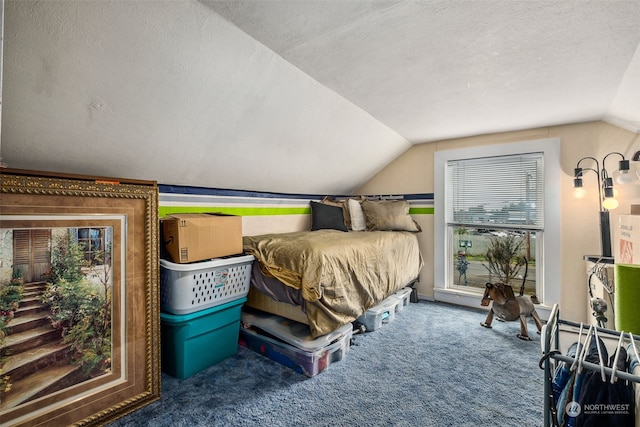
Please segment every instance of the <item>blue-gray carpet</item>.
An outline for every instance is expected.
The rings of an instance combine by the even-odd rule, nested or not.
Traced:
[[[162,399],[116,421],[112,426],[419,426],[543,426],[543,372],[538,366],[540,355],[540,339],[530,318],[529,329],[533,342],[518,340],[519,322],[494,322],[491,330],[480,326],[487,312],[440,303],[422,302],[409,304],[392,322],[373,332],[354,335],[354,344],[344,358],[313,378],[308,378],[245,348],[239,348],[238,354],[185,380],[178,380],[162,373]]]

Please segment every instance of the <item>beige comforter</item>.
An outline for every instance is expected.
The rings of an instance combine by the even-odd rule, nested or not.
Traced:
[[[306,312],[313,337],[326,334],[347,323],[354,321],[368,309],[417,278],[423,264],[416,235],[408,232],[375,231],[359,232],[344,232],[332,230],[309,231],[244,237],[244,251],[255,256],[260,263],[263,273],[274,277],[288,286],[300,290],[306,303]]]

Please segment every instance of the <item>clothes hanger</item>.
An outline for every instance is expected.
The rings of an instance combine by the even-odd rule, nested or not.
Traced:
[[[633,335],[630,331],[629,334],[629,335],[632,346],[633,351],[637,361],[640,362],[640,357],[634,340]]]
[[[594,329],[594,325],[591,325],[588,331],[587,335],[585,339],[585,344],[582,344],[582,348],[579,356],[577,365],[573,366],[573,364],[571,370],[576,370],[577,368],[577,374],[581,374],[583,370],[583,363],[586,356],[589,341],[592,335]]]
[[[594,327],[595,334],[597,353],[598,351],[599,362],[601,374],[602,382],[606,382],[606,380],[605,365],[602,357],[601,344],[600,339],[598,333],[598,329]]]
[[[581,342],[583,331],[584,326],[583,322],[581,322],[577,341],[578,345],[576,350],[576,354],[574,358],[574,360],[570,368],[570,371],[574,371],[578,362],[579,355],[584,346],[581,347],[582,343]]]
[[[617,346],[615,354],[613,363],[611,376],[610,381],[611,384],[614,384],[617,380],[617,376],[616,376],[618,360],[619,360],[620,348],[621,348],[624,336],[624,332],[620,330],[620,337]]]

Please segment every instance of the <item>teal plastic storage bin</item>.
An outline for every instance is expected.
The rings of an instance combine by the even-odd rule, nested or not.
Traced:
[[[176,315],[165,313],[160,313],[161,323],[161,342],[162,370],[175,378],[183,379],[220,362],[225,359],[237,353],[241,312],[241,308],[248,298],[240,299],[204,310],[184,315]]]

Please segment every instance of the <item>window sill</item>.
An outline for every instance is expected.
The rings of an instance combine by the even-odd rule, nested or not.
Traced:
[[[484,307],[479,304],[482,297],[478,292],[467,291],[458,289],[434,289],[434,300],[468,307],[475,308],[488,311],[489,307]],[[543,322],[544,323],[550,317],[552,307],[544,304],[536,304],[535,307],[536,311]]]
[[[482,293],[458,289],[434,289],[434,300],[460,305],[484,309],[485,307],[480,306],[480,301],[482,297]]]

